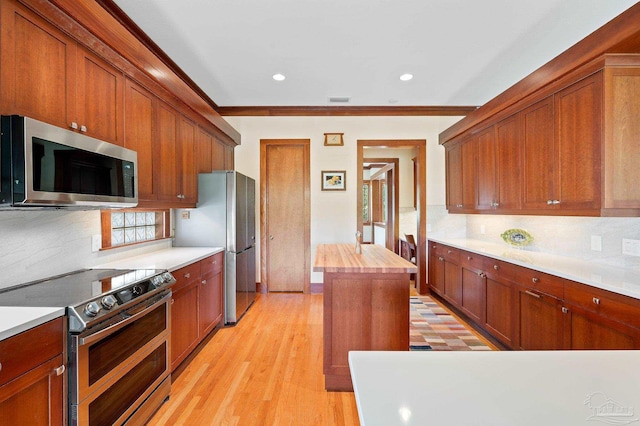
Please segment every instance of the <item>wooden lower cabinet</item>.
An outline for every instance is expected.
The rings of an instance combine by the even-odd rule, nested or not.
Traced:
[[[224,310],[223,288],[224,278],[223,268],[224,264],[224,253],[219,253],[189,265],[172,272],[177,281],[173,286],[171,321],[171,366],[173,371],[186,359],[203,339],[223,320]]]
[[[431,290],[464,314],[474,323],[508,348],[524,350],[592,349],[640,349],[640,300],[523,267],[507,262],[449,247],[443,244],[430,242],[429,283]],[[457,256],[458,262],[452,262],[451,256]],[[452,297],[452,294],[460,294],[459,298]]]
[[[525,350],[543,350],[564,349],[563,333],[564,329],[564,316],[562,312],[562,301],[551,296],[533,291],[526,287],[517,286],[517,294],[516,319],[518,326],[518,349]]]
[[[64,391],[66,378],[65,370],[64,341],[65,331],[63,318],[59,318],[4,340],[0,341],[0,416],[0,424],[31,425],[65,425],[66,400]]]
[[[460,256],[461,263],[460,274],[461,286],[460,309],[475,322],[481,324],[484,322],[485,316],[484,302],[486,291],[486,276],[483,271],[482,266],[482,258],[474,253],[462,252]]]

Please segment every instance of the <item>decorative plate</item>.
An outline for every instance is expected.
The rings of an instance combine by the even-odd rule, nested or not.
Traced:
[[[533,242],[533,237],[526,231],[522,229],[510,229],[501,234],[501,238],[507,243],[511,245],[518,246],[524,246],[528,245]]]

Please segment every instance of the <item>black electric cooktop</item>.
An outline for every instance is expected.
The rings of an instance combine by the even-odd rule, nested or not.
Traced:
[[[135,283],[161,275],[165,271],[153,269],[120,270],[115,269],[88,269],[24,284],[0,290],[0,306],[25,307],[67,307],[81,305],[120,288],[125,288]]]

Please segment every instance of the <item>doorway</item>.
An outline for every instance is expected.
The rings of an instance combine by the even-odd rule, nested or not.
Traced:
[[[428,292],[426,279],[426,259],[427,255],[426,234],[426,140],[358,140],[357,148],[358,188],[363,189],[363,166],[366,148],[407,148],[415,150],[414,171],[415,210],[416,214],[416,233],[415,237],[416,245],[416,262],[418,270],[416,277],[416,290],[421,294],[425,294]],[[359,232],[363,232],[363,192],[359,189],[357,203],[358,219],[357,224]]]
[[[310,139],[263,139],[261,143],[261,181],[260,185],[261,195],[260,215],[261,225],[261,285],[269,292],[299,292],[310,293]]]

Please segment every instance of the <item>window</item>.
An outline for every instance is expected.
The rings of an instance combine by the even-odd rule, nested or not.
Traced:
[[[167,238],[170,236],[169,223],[169,210],[153,210],[131,209],[125,209],[121,210],[101,211],[102,229],[102,249],[111,248],[124,246]]]

